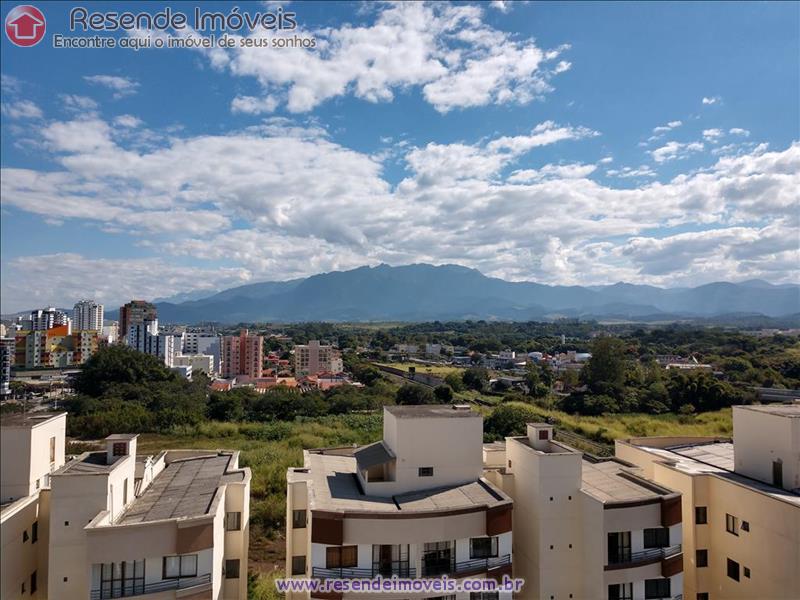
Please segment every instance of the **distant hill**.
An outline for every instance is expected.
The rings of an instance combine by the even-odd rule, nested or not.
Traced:
[[[664,289],[652,286],[621,283],[604,286],[552,286],[529,282],[511,282],[485,276],[477,270],[455,265],[415,264],[397,267],[385,265],[321,274],[289,281],[256,283],[229,289],[207,297],[180,302],[157,302],[159,320],[166,323],[194,323],[204,321],[228,323],[267,321],[282,322],[315,321],[400,321],[482,319],[513,320],[544,320],[562,317],[629,319],[647,321],[693,318],[716,318],[726,315],[784,317],[800,312],[800,285],[774,285],[758,280],[737,283],[717,282],[693,288]]]

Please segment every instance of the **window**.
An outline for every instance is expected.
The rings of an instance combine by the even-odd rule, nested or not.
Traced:
[[[773,461],[773,467],[772,471],[773,479],[773,485],[776,487],[783,488],[783,475],[782,462],[780,459]]]
[[[100,569],[100,600],[125,596],[132,596],[144,593],[145,574],[144,570],[145,564],[144,560],[137,560],[118,563],[106,563],[93,566],[95,570]]]
[[[696,600],[709,600],[709,594],[706,592],[696,593]]]
[[[631,558],[631,531],[615,532],[608,533],[608,563],[611,564],[630,562]]]
[[[69,521],[64,521],[64,526],[67,527],[69,526]]]
[[[23,542],[24,543],[28,541],[29,537],[27,530],[23,530],[22,540]]]
[[[418,470],[418,476],[421,477],[432,477],[433,475],[433,467],[420,467]]]
[[[227,559],[225,562],[225,579],[238,579],[240,575],[240,559]]]
[[[292,525],[295,529],[307,527],[307,515],[305,509],[301,509],[299,510],[293,510]]]
[[[727,561],[727,573],[728,577],[736,581],[740,581],[740,568],[739,563],[728,558]]]
[[[494,557],[498,557],[498,537],[493,537],[470,538],[470,559],[478,559]]]
[[[644,529],[644,548],[661,548],[669,546],[669,532],[668,528],[662,528],[656,528]]]
[[[127,455],[127,444],[124,442],[115,442],[112,446],[112,456],[123,456]]]
[[[37,573],[35,570],[30,576],[30,592],[32,596],[37,590]]]
[[[703,506],[696,506],[695,509],[695,523],[698,525],[703,524],[707,524],[707,507]]]
[[[326,568],[351,568],[356,567],[358,562],[357,557],[357,546],[351,545],[352,546],[330,547],[326,548]]]
[[[174,579],[184,577],[193,577],[197,576],[197,555],[184,555],[182,556],[167,556],[163,558],[163,579]]]
[[[744,575],[746,578],[750,578],[751,575],[750,568],[746,567],[744,567],[743,570]]]
[[[50,463],[54,463],[56,459],[56,437],[51,437],[49,441],[50,459]]]
[[[237,531],[241,530],[241,512],[226,512],[225,519],[225,531]]]
[[[651,579],[645,580],[645,599],[654,599],[671,598],[670,585],[670,578],[661,578],[659,579]]]
[[[32,544],[37,542],[38,540],[38,521],[36,521],[32,524],[31,533],[31,538]]]
[[[608,586],[608,600],[633,600],[633,583],[624,583],[620,584],[612,584]]]
[[[128,502],[128,478],[125,478],[124,482],[123,483],[123,506],[126,506]]]
[[[734,535],[738,535],[738,518],[730,514],[726,514],[726,531]]]
[[[546,430],[540,430],[538,433],[538,439],[541,440],[548,440],[548,431]]]
[[[306,556],[292,556],[292,575],[304,575],[306,571]]]
[[[700,568],[701,567],[708,567],[708,551],[705,549],[700,549],[696,551],[696,567]]]
[[[750,531],[749,526],[749,522],[743,520],[741,523],[741,530],[744,531],[748,532]]]

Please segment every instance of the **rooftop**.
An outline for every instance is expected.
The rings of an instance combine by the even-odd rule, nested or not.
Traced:
[[[77,474],[81,475],[107,473],[111,471],[119,461],[109,464],[107,462],[107,451],[98,451],[86,452],[68,462],[56,471],[53,475],[66,475]]]
[[[468,405],[405,405],[401,406],[386,406],[385,410],[397,418],[404,419],[443,418],[480,418],[481,415],[472,411]]]
[[[31,428],[54,419],[61,416],[66,416],[67,412],[33,412],[31,413],[15,413],[3,414],[0,418],[0,426],[5,427],[23,428],[27,427]]]
[[[736,406],[737,409],[742,409],[791,418],[800,418],[800,403],[794,402],[796,403],[778,404],[752,405],[746,405]]]
[[[299,479],[311,480],[309,503],[312,509],[346,512],[400,513],[436,511],[497,506],[512,502],[510,498],[483,480],[458,485],[402,494],[391,497],[368,495],[363,492],[356,475],[356,460],[351,451],[349,456],[340,449],[334,449],[333,454],[325,450],[307,453],[306,468],[293,470]]]
[[[219,484],[237,480],[236,476],[243,476],[243,472],[228,473],[228,468],[233,458],[233,454],[215,454],[207,456],[177,460],[171,463],[160,473],[146,490],[143,495],[134,500],[118,521],[119,525],[169,519],[195,517],[207,514]]]
[[[620,461],[613,459],[593,460],[584,456],[582,463],[582,490],[604,503],[624,502],[649,499],[667,495],[673,492],[656,485],[637,476],[630,466]]]

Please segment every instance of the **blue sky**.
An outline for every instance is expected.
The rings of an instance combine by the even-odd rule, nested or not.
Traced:
[[[0,239],[3,313],[42,304],[70,305],[80,297],[94,297],[113,306],[132,297],[152,298],[380,263],[460,263],[503,278],[567,284],[642,283],[670,286],[759,278],[778,283],[799,280],[798,191],[800,184],[800,5],[796,3],[477,3],[439,4],[283,3],[283,10],[297,13],[298,31],[244,33],[253,37],[299,36],[316,39],[316,49],[114,50],[54,49],[50,36],[68,32],[69,3],[36,3],[47,18],[47,36],[37,47],[19,48],[2,39],[2,214]],[[87,4],[90,10],[158,12],[167,4]],[[243,12],[276,11],[272,3],[239,3]],[[203,10],[229,12],[233,5],[199,2]],[[168,5],[191,14],[195,3]],[[3,2],[3,18],[17,4]]]

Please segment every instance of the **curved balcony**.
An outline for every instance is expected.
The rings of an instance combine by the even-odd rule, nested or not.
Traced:
[[[460,577],[487,572],[494,569],[510,566],[512,561],[510,553],[497,557],[474,559],[458,562],[454,560],[444,560],[424,562],[422,568],[421,577],[440,577],[445,575],[453,577]],[[380,565],[376,563],[372,568],[334,568],[312,567],[312,577],[320,579],[373,579],[379,576],[386,578],[395,576],[405,578],[417,578],[416,569],[406,564],[393,563],[392,568],[388,569],[386,564]]]

